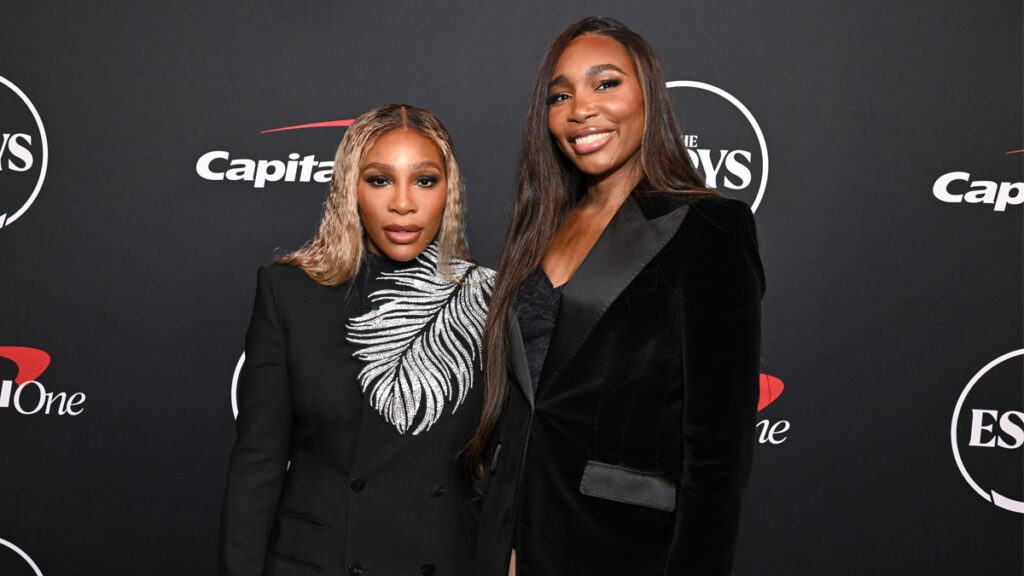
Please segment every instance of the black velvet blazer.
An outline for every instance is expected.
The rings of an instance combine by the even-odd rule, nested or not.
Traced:
[[[356,379],[362,364],[352,357],[357,348],[347,341],[347,320],[368,310],[366,276],[378,270],[371,255],[355,280],[335,287],[321,286],[295,266],[275,265],[259,270],[255,304],[246,339],[246,358],[239,382],[238,436],[231,459],[221,520],[221,576],[376,576],[466,574],[471,570],[477,530],[475,497],[466,482],[459,453],[471,435],[478,418],[483,387],[476,361],[475,383],[454,415],[449,404],[430,430],[401,435],[371,405]]]
[[[517,550],[517,576],[584,574],[645,576],[730,574],[743,491],[749,475],[758,389],[761,296],[765,285],[752,215],[745,203],[712,197],[680,208],[667,198],[632,195],[620,209],[565,289],[552,339],[536,390],[532,385],[514,312],[510,317],[510,389],[491,466],[493,475],[481,516],[476,567],[477,576],[505,576],[512,547]]]

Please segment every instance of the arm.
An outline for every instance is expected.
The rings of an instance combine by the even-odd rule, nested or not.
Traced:
[[[731,572],[743,492],[750,472],[758,389],[760,333],[760,300],[764,287],[764,277],[758,253],[754,223],[750,210],[736,202],[721,202],[687,218],[698,218],[689,256],[683,266],[684,299],[682,327],[684,367],[683,448],[683,473],[677,496],[676,523],[666,574],[693,576],[728,576]]]
[[[281,491],[288,460],[292,419],[286,365],[286,335],[278,318],[268,269],[261,268],[258,274],[256,299],[246,339],[246,359],[239,379],[237,392],[239,411],[236,423],[237,435],[229,466],[227,487],[222,511],[220,575],[225,576],[257,576],[262,574],[271,529]]]

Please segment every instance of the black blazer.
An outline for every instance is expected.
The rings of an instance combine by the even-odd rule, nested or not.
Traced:
[[[351,357],[356,348],[346,341],[346,320],[368,309],[360,288],[370,265],[366,265],[354,281],[335,287],[321,286],[295,266],[276,265],[259,270],[255,305],[246,339],[246,358],[238,386],[239,414],[222,516],[221,576],[290,576],[332,575],[465,574],[470,570],[475,543],[476,519],[457,454],[475,427],[482,387],[478,378],[455,415],[446,412],[427,433],[401,435],[366,402],[356,381],[361,364]]]
[[[581,574],[596,575],[726,575],[730,573],[743,489],[749,474],[758,393],[760,310],[764,281],[751,211],[743,202],[719,198],[704,199],[680,208],[670,196],[645,197],[634,194],[620,209],[563,292],[560,310],[536,391],[531,382],[515,314],[510,315],[510,388],[492,467],[493,477],[482,509],[476,575],[505,576],[511,547],[517,548],[517,576]]]

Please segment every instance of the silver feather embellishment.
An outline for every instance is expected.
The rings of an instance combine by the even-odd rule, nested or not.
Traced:
[[[432,244],[416,258],[415,265],[380,275],[380,279],[389,280],[396,288],[379,290],[369,296],[375,310],[349,320],[347,341],[362,348],[353,355],[365,363],[358,376],[363,393],[369,395],[370,405],[402,434],[410,432],[415,435],[428,430],[440,417],[447,403],[454,414],[473,385],[473,361],[481,362],[480,352],[483,329],[493,282],[493,271],[462,260],[453,259],[450,264],[451,272],[460,282],[450,281],[438,272],[436,244]]]

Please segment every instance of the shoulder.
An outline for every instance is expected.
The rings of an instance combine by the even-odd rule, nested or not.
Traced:
[[[690,204],[683,225],[702,229],[706,229],[705,234],[732,236],[739,234],[756,233],[753,216],[749,207],[742,201],[722,196],[723,197],[704,197]]]
[[[760,298],[765,286],[764,273],[759,254],[756,226],[750,209],[744,202],[724,197],[705,197],[690,204],[682,224],[672,241],[684,291],[688,298],[710,302],[721,300],[725,302],[746,299]]]
[[[455,277],[465,284],[484,287],[489,292],[493,289],[494,281],[496,275],[496,271],[473,262],[456,258],[451,258],[450,263],[452,273]]]
[[[311,278],[301,267],[289,264],[274,263],[269,265],[260,267],[257,272],[257,292],[267,292],[276,301],[296,299],[305,300],[338,292],[343,290],[349,286],[349,282],[334,286],[323,285]]]
[[[267,281],[276,282],[295,283],[304,280],[313,281],[300,267],[291,264],[273,263],[271,264],[259,267],[257,274],[258,279]]]
[[[678,209],[687,211],[679,228],[671,241],[674,249],[692,257],[699,256],[700,252],[731,247],[757,250],[757,232],[753,216],[749,208],[744,202],[726,197],[713,196],[697,199]]]
[[[283,290],[316,284],[300,267],[289,264],[273,263],[273,264],[262,266],[257,270],[257,281],[258,285]]]

